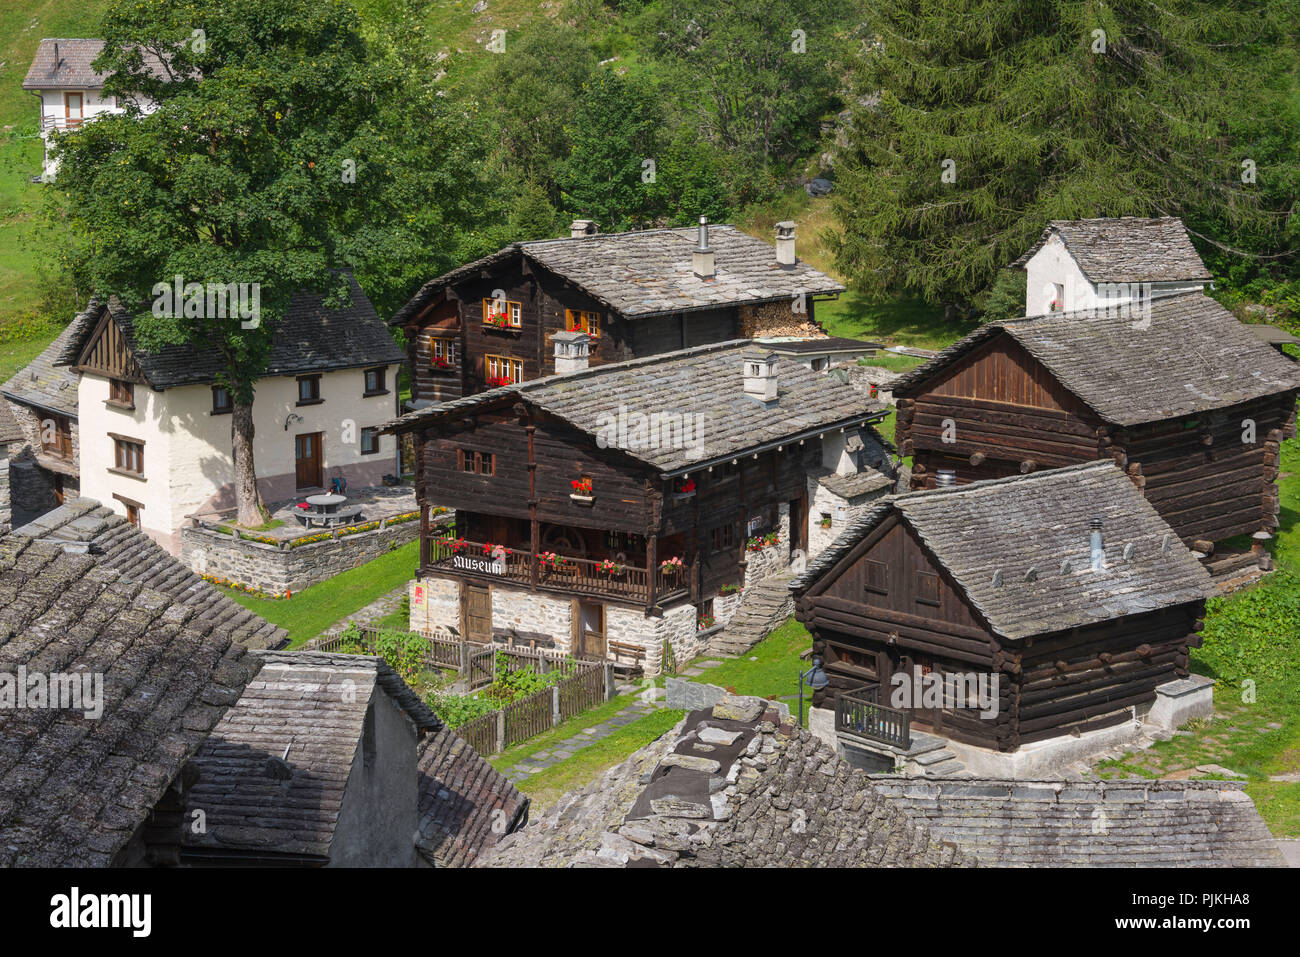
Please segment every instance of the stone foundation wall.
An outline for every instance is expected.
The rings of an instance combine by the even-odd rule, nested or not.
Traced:
[[[408,591],[410,614],[410,629],[414,631],[436,631],[447,629],[458,633],[460,626],[460,603],[458,581],[441,578],[414,579],[408,583]]]
[[[55,474],[41,466],[27,454],[9,460],[8,481],[8,499],[13,527],[19,527],[40,517],[58,506],[55,487]],[[63,476],[65,500],[71,500],[79,496],[79,482],[74,478]]]
[[[12,517],[10,504],[9,477],[9,460],[5,451],[0,448],[0,530],[6,530],[11,527],[11,521]]]
[[[282,594],[286,591],[297,591],[368,562],[396,547],[418,539],[420,521],[407,521],[389,527],[316,542],[290,549],[242,539],[207,529],[193,527],[183,528],[181,535],[181,559],[195,572],[243,584],[271,594]]]

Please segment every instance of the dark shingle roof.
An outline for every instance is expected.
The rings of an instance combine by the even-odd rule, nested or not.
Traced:
[[[819,295],[843,293],[843,285],[801,261],[788,269],[777,264],[773,245],[744,234],[731,225],[710,225],[708,242],[715,255],[716,277],[706,281],[693,274],[692,251],[697,242],[697,229],[658,229],[511,244],[497,252],[429,281],[392,317],[391,323],[405,322],[420,312],[443,288],[521,254],[570,281],[613,310],[632,318],[734,305],[792,299],[794,294]]]
[[[0,538],[0,673],[15,674],[20,666],[49,673],[103,675],[103,714],[95,720],[69,709],[6,709],[0,712],[0,866],[104,866],[111,865],[256,670],[257,664],[223,624],[206,619],[200,609],[139,583],[125,580],[101,555],[70,553],[60,546],[11,533]]]
[[[22,85],[22,89],[101,89],[107,76],[96,71],[90,66],[100,54],[104,46],[103,39],[81,38],[47,38],[41,40],[32,63]],[[153,52],[144,51],[144,63],[155,76],[167,75],[162,62]],[[56,62],[55,45],[59,48]]]
[[[142,534],[122,516],[92,499],[79,498],[45,514],[31,523],[14,530],[14,535],[88,545],[103,566],[112,570],[124,581],[140,583],[169,597],[173,602],[195,611],[201,620],[220,628],[241,644],[251,649],[277,648],[287,643],[289,635],[285,629],[271,624],[218,591],[146,535]]]
[[[19,424],[15,418],[7,402],[0,398],[0,445],[20,441],[24,438],[24,434]]]
[[[419,829],[416,842],[417,851],[437,867],[470,867],[482,852],[526,824],[530,802],[512,783],[450,729],[443,728],[421,742],[418,761],[419,777]]]
[[[437,730],[442,724],[381,658],[369,656],[287,651],[255,653],[264,667],[214,729],[194,760],[201,775],[189,794],[189,806],[205,809],[207,826],[205,834],[186,833],[186,847],[328,858],[354,756],[361,745],[365,716],[379,687],[398,703],[420,730]],[[285,764],[285,776],[274,772]]]
[[[915,820],[926,825],[934,839],[951,841],[985,866],[1160,867],[1199,867],[1286,866],[1274,838],[1239,782],[1149,781],[1033,782],[1029,781],[892,779],[876,779],[872,785]]]
[[[469,409],[517,396],[592,435],[601,435],[624,409],[626,422],[633,413],[701,416],[698,441],[676,443],[678,448],[623,449],[631,456],[667,473],[762,446],[867,417],[884,409],[832,376],[816,372],[791,359],[777,359],[778,402],[771,408],[744,394],[742,354],[755,348],[749,340],[736,340],[557,375],[492,390],[418,410],[386,424],[385,428],[401,432],[433,424],[440,419],[464,415]]]
[[[1012,337],[1068,389],[1107,422],[1128,427],[1224,407],[1300,388],[1300,369],[1257,338],[1217,302],[1199,292],[1152,299],[1149,319],[1117,314],[1101,315],[1088,311],[1057,313],[986,324],[892,383],[895,396],[912,395],[961,358],[1002,332]]]
[[[898,514],[948,572],[997,635],[1018,639],[1204,599],[1212,588],[1209,574],[1121,470],[1108,460],[1019,476],[887,497],[874,504],[811,562],[790,587],[799,592],[809,589],[888,515]],[[1105,569],[1092,572],[1089,560],[1090,522],[1094,517],[1104,519]]]
[[[77,400],[79,377],[76,372],[65,366],[56,365],[57,360],[80,329],[87,313],[82,313],[41,353],[0,387],[0,393],[19,403],[34,406],[76,418],[78,413]]]
[[[351,304],[340,308],[326,308],[319,294],[302,292],[293,296],[285,315],[275,327],[272,350],[265,376],[286,376],[401,363],[405,357],[353,276],[349,275]],[[213,382],[222,365],[215,352],[190,345],[167,345],[153,352],[144,351],[137,341],[132,314],[114,299],[108,305],[149,386],[158,389]],[[101,308],[93,308],[78,316],[64,345],[55,362],[63,367],[76,361],[102,314]]]
[[[1051,220],[1040,238],[1030,249],[1013,263],[1012,267],[1023,267],[1054,233],[1059,235],[1087,278],[1093,282],[1153,282],[1191,280],[1209,280],[1211,276],[1189,239],[1181,220],[1175,217],[1148,218],[1122,217],[1068,221]]]

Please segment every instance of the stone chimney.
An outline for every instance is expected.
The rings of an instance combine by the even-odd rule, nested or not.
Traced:
[[[598,230],[595,222],[591,220],[581,219],[575,219],[570,226],[570,238],[580,238],[597,234]]]
[[[703,279],[713,279],[716,275],[716,271],[713,251],[708,245],[708,227],[706,217],[702,216],[699,218],[698,235],[698,242],[692,253],[692,261],[693,271],[696,276]]]
[[[589,353],[591,338],[588,334],[577,331],[561,331],[553,335],[555,374],[570,373],[587,369],[589,364]]]
[[[778,396],[777,354],[757,349],[749,349],[742,352],[744,389],[745,394],[765,404],[776,403]]]
[[[797,262],[795,251],[795,233],[796,223],[792,221],[783,221],[776,224],[776,257],[778,264],[784,267],[793,267]]]

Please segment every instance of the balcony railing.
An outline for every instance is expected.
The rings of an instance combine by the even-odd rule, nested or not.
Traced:
[[[623,599],[645,604],[650,598],[651,571],[645,567],[622,563],[611,569],[602,561],[564,556],[542,558],[554,553],[533,553],[525,549],[501,549],[493,543],[429,538],[425,567],[480,577],[504,580],[551,590]],[[655,601],[675,598],[688,592],[688,570],[672,574],[655,568],[653,572]]]
[[[40,129],[42,133],[55,130],[79,129],[90,117],[74,117],[42,115],[40,119]]]
[[[870,741],[882,743],[905,749],[910,747],[910,714],[906,711],[891,708],[877,703],[879,686],[873,683],[862,688],[835,696],[835,726],[837,732]]]

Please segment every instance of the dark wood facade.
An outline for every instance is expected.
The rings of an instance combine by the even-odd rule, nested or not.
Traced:
[[[412,400],[444,401],[484,391],[493,375],[489,365],[492,356],[519,363],[519,381],[527,381],[555,373],[553,334],[570,328],[570,312],[592,313],[597,317],[598,331],[591,342],[589,363],[594,366],[740,338],[746,334],[737,306],[630,319],[600,303],[576,285],[519,255],[453,284],[404,326],[413,371]],[[500,301],[499,292],[507,303],[518,304],[520,316],[519,328],[497,328],[485,322],[485,304]],[[815,324],[815,302],[810,296],[802,320]],[[449,343],[455,345],[455,361],[437,363],[438,352],[444,360]]]
[[[820,463],[821,441],[812,439],[691,474],[696,489],[681,493],[678,481],[661,479],[656,469],[619,450],[600,448],[595,438],[524,402],[479,407],[459,420],[426,427],[417,433],[416,488],[425,515],[419,576],[449,576],[477,584],[507,583],[536,590],[591,597],[644,608],[649,613],[670,604],[703,602],[743,580],[746,539],[760,530],[795,536],[796,545],[806,529],[808,471]],[[428,510],[433,503],[456,509],[455,537],[466,540],[458,554],[447,546],[445,533],[428,525]],[[505,546],[510,555],[493,569],[457,558],[490,554],[490,546]],[[590,479],[590,501],[574,498],[574,480]],[[680,557],[685,567],[679,574],[659,571],[662,561]],[[550,552],[564,559],[564,570],[551,567],[541,557]],[[780,505],[791,505],[788,521],[778,528]],[[600,567],[608,559],[622,569],[613,575]]]
[[[958,484],[1108,458],[1120,465],[1185,542],[1213,542],[1239,535],[1274,531],[1278,524],[1277,478],[1281,440],[1295,429],[1295,393],[1271,396],[1220,409],[1127,428],[1104,421],[1008,335],[1002,333],[921,384],[898,393],[897,435],[904,455],[914,456],[912,488],[934,488],[939,470],[953,470]]]
[[[1009,752],[1024,743],[1121,723],[1131,717],[1130,707],[1153,702],[1157,685],[1188,675],[1189,648],[1199,647],[1204,601],[1187,602],[1155,612],[1125,616],[1089,626],[1049,632],[1021,640],[1001,640],[966,598],[949,573],[896,513],[886,519],[797,599],[796,615],[813,636],[813,654],[822,659],[830,684],[813,695],[814,707],[833,708],[837,697],[877,685],[879,702],[888,705],[893,676],[936,672],[943,676],[997,675],[997,714],[987,718],[971,707],[909,708],[911,726],[986,748]]]

